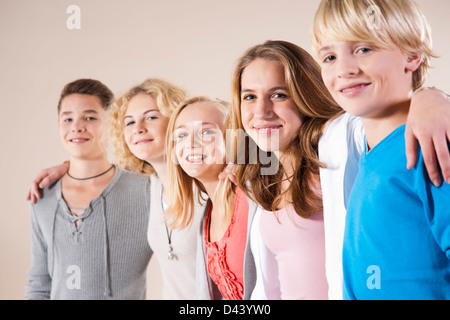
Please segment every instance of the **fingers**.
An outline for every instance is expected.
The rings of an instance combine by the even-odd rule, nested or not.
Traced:
[[[30,200],[34,204],[37,200],[41,198],[40,189],[38,188],[43,189],[48,186],[51,182],[60,178],[68,171],[69,167],[69,163],[65,163],[46,169],[42,170],[34,179],[26,197],[27,201]]]
[[[219,175],[219,179],[222,180],[228,179],[233,183],[236,185],[238,184],[237,180],[233,172],[234,166],[232,163],[229,163],[225,168]]]
[[[32,204],[34,204],[38,201],[36,200],[41,198],[41,196],[39,190],[37,187],[37,184],[33,183],[31,187],[29,188],[28,193],[26,199],[27,201],[31,201]]]
[[[224,172],[221,172],[218,177],[220,180],[226,180],[228,177],[227,178],[228,174]]]
[[[26,198],[27,201],[31,201],[32,204],[36,203],[37,199],[40,199],[41,197],[39,188],[43,189],[44,188],[48,185],[50,181],[48,178],[48,174],[46,170],[43,170],[37,175],[35,179],[32,180],[32,183],[28,191]]]
[[[417,161],[417,155],[416,148],[418,142],[421,148],[425,165],[430,178],[434,185],[440,185],[442,182],[442,177],[450,184],[450,156],[448,144],[450,140],[450,101],[447,94],[437,89],[420,90],[411,98],[411,106],[405,131],[406,149],[407,157],[408,161],[407,165],[408,169],[412,168]]]
[[[412,127],[408,126],[405,129],[405,144],[407,160],[407,168],[408,170],[413,168],[417,162],[417,147],[419,143],[423,156],[423,160],[431,182],[436,186],[439,186],[443,183],[442,178],[448,183],[450,184],[450,153],[448,144],[450,140],[450,132],[447,134],[445,129],[438,126],[433,127],[432,130],[421,130],[417,129],[414,133]]]
[[[37,187],[41,185],[40,184],[49,174],[48,170],[42,170],[32,181],[32,183],[36,185]]]
[[[405,136],[407,164],[407,170],[412,169],[415,165],[417,161],[417,148],[418,146],[417,141],[411,130],[409,126],[407,125],[405,129]]]
[[[31,199],[31,190],[29,189],[26,196],[26,201],[32,200]]]
[[[433,144],[432,140],[425,140],[427,141],[421,140],[420,144],[422,151],[424,162],[430,179],[433,184],[438,187],[442,184],[442,181],[439,169],[438,168],[437,160],[435,150],[434,144]]]
[[[48,174],[47,176],[43,178],[41,182],[39,184],[39,188],[44,189],[53,179],[51,178],[51,174]]]
[[[227,175],[228,179],[233,183],[236,185],[238,185],[237,179],[236,178],[234,174],[232,173],[231,173]]]
[[[233,171],[234,171],[234,164],[230,162],[227,166],[225,170],[227,172],[227,176],[230,181],[236,185],[238,184],[238,183]]]
[[[439,163],[440,170],[444,179],[446,183],[450,184],[450,154],[449,147],[447,142],[447,138],[445,135],[443,138],[439,138],[433,140],[438,163]]]
[[[229,179],[230,181],[236,185],[238,184],[236,177],[231,173],[227,173],[223,172],[219,174],[219,178],[220,180],[224,180]]]

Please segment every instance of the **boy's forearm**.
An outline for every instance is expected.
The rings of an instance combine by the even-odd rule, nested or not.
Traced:
[[[442,95],[446,100],[450,101],[450,94],[449,94],[446,92],[433,86],[434,87],[422,87],[416,90],[413,95],[415,95],[423,91],[429,90],[433,90],[442,94]]]

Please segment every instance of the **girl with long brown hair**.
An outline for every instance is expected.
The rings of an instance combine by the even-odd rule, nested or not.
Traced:
[[[271,159],[271,165],[278,161],[278,169],[262,174],[268,166],[259,160],[249,164],[249,154],[244,164],[235,163],[235,173],[239,186],[250,198],[255,200],[263,209],[260,219],[260,231],[267,250],[265,267],[279,271],[268,273],[265,286],[268,299],[327,299],[328,288],[325,273],[325,252],[323,219],[319,175],[318,142],[327,121],[342,111],[332,99],[322,81],[319,66],[307,52],[294,44],[282,41],[268,41],[263,44],[252,47],[239,59],[233,75],[232,87],[231,128],[238,133],[246,132],[258,147],[258,158],[264,156]],[[238,141],[242,141],[245,137],[238,137]]]

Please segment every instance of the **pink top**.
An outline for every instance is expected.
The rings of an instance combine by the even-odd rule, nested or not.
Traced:
[[[275,212],[262,211],[260,226],[261,235],[268,252],[266,256],[267,270],[276,270],[266,276],[266,294],[268,299],[305,300],[323,300],[328,299],[328,287],[325,270],[325,246],[323,212],[317,212],[307,219],[300,217],[291,205],[283,209]]]
[[[243,274],[244,256],[247,238],[247,225],[249,204],[245,195],[240,189],[237,189],[233,213],[230,224],[221,240],[212,244],[209,240],[210,217],[212,209],[212,205],[209,207],[205,222],[205,235],[204,239],[206,247],[207,257],[207,269],[212,279],[216,284],[224,299],[231,300],[242,300],[244,291],[243,278]]]

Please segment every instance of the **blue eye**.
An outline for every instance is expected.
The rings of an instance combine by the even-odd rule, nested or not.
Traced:
[[[288,97],[286,94],[282,93],[274,93],[273,96],[273,98],[280,99],[284,99]]]
[[[212,129],[207,129],[203,131],[202,134],[209,135],[215,134],[215,131]]]
[[[367,53],[372,51],[372,49],[368,48],[362,48],[357,51],[359,53]]]
[[[243,96],[242,100],[245,100],[250,101],[256,98],[256,96],[251,94],[250,94]]]
[[[325,58],[323,62],[326,63],[332,62],[332,61],[336,60],[336,57],[332,55],[328,56]]]
[[[130,126],[134,124],[136,122],[134,121],[128,121],[130,122],[126,122],[125,125],[126,126]]]

